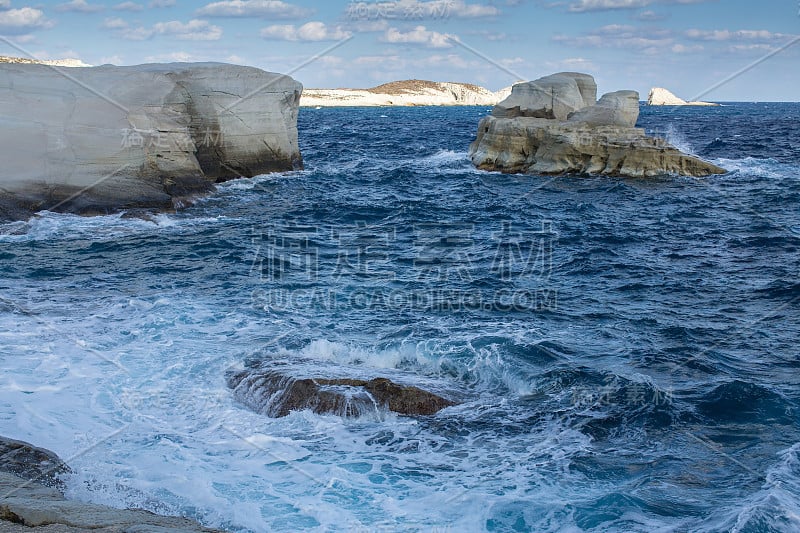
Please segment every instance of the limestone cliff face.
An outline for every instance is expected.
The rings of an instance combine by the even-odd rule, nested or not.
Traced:
[[[681,152],[661,139],[646,137],[644,130],[634,127],[639,115],[639,94],[634,91],[621,91],[605,94],[596,104],[591,96],[593,80],[590,76],[562,73],[514,87],[511,97],[496,106],[491,116],[486,117],[479,122],[477,138],[470,146],[469,155],[474,165],[483,170],[551,175],[572,174],[592,174],[635,177],[643,177],[670,174],[701,176],[725,173],[724,169]],[[576,79],[580,79],[584,89],[580,90]]]
[[[720,104],[697,101],[687,101],[680,98],[665,88],[655,87],[650,90],[648,97],[648,105],[657,106],[718,106]]]
[[[167,207],[182,203],[213,188],[214,183],[237,177],[299,168],[303,165],[298,146],[296,124],[301,85],[290,77],[246,67],[209,63],[193,64],[157,64],[128,67],[109,66],[63,69],[31,64],[0,64],[0,149],[4,163],[0,176],[0,218],[20,218],[42,209],[87,213],[100,213],[131,207]]]
[[[362,106],[367,107],[390,106],[471,106],[485,105],[492,106],[509,95],[512,88],[503,89],[493,92],[477,85],[448,82],[436,82],[421,80],[404,80],[385,84],[368,89],[305,89],[299,105],[306,107],[339,107]]]

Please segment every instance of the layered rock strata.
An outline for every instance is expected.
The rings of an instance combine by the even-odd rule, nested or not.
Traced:
[[[675,174],[699,177],[726,173],[724,169],[691,155],[683,153],[663,139],[648,137],[642,129],[635,127],[639,114],[639,94],[634,91],[618,91],[604,95],[595,103],[596,85],[590,75],[572,73],[560,73],[531,82],[515,85],[509,98],[495,106],[491,115],[480,120],[476,139],[469,148],[469,156],[474,165],[481,170],[549,175],[601,175],[639,177]]]

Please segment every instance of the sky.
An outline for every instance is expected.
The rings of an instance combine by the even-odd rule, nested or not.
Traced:
[[[651,86],[665,87],[687,100],[697,97],[713,101],[797,101],[800,84],[800,4],[798,0],[405,0],[390,1],[230,0],[202,1],[172,0],[0,0],[0,54],[43,59],[76,58],[93,65],[183,61],[217,61],[248,65],[291,75],[309,88],[364,88],[395,80],[414,79],[476,83],[493,90],[560,71],[589,72],[597,79],[599,93],[628,89],[638,90],[644,100]]]

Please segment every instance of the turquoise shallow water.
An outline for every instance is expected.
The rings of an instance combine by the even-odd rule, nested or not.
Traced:
[[[800,528],[799,310],[800,168],[797,104],[733,104],[709,109],[643,108],[639,125],[733,171],[725,176],[702,179],[549,178],[477,172],[465,155],[484,108],[303,109],[299,121],[306,171],[230,182],[192,208],[147,219],[44,214],[29,222],[0,226],[0,434],[48,446],[70,462],[78,472],[67,481],[72,497],[181,514],[236,531],[432,531],[793,531]],[[461,402],[431,418],[411,419],[390,414],[349,420],[299,411],[279,420],[263,417],[236,403],[225,385],[226,371],[275,357],[301,370],[387,376],[429,388]]]

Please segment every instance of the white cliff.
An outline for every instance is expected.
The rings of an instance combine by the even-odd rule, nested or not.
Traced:
[[[52,60],[39,60],[0,55],[0,63],[29,64],[38,64],[62,67],[90,67],[91,65],[86,63],[79,59],[73,58],[68,58]]]
[[[153,64],[128,67],[105,66],[64,70],[42,65],[0,63],[0,152],[4,163],[0,173],[0,218],[23,218],[29,213],[45,209],[83,213],[100,213],[132,207],[173,207],[212,189],[215,182],[302,167],[298,145],[296,122],[301,85],[291,78],[253,68],[214,63]]]
[[[657,106],[718,106],[720,104],[696,101],[686,101],[678,97],[665,88],[655,87],[650,90],[648,97],[648,105]]]
[[[420,106],[492,106],[507,97],[511,91],[511,87],[494,92],[477,85],[447,82],[435,82],[419,80],[407,80],[384,84],[370,89],[304,89],[300,102],[301,107],[341,107]]]

